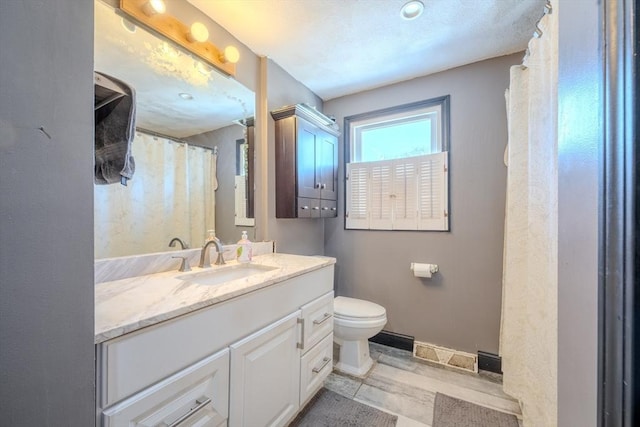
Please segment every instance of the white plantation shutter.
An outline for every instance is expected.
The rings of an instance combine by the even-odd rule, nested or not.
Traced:
[[[370,215],[370,220],[369,229],[391,229],[392,223],[392,202],[391,197],[392,193],[391,189],[392,181],[392,163],[388,161],[370,162],[370,180],[369,190],[371,203],[369,211]]]
[[[347,176],[346,193],[347,197],[346,208],[346,228],[351,229],[369,229],[369,195],[368,191],[369,179],[369,168],[367,163],[347,164]]]
[[[422,230],[448,230],[448,158],[446,152],[427,155],[386,161],[353,163],[347,164],[347,177],[346,194],[347,200],[346,229]]]
[[[393,230],[415,230],[417,227],[417,187],[416,183],[417,165],[410,157],[406,159],[393,161],[393,184],[392,197],[394,213],[393,222]]]
[[[447,197],[448,179],[448,161],[447,152],[443,152],[420,157],[418,161],[418,207],[419,211],[418,216],[418,230],[448,230],[448,201]]]

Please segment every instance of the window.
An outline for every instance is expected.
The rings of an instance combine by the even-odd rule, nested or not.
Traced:
[[[448,164],[449,96],[439,98],[345,118],[345,139],[348,152],[348,162],[346,166],[346,200],[345,225],[347,229],[422,230],[448,230]]]

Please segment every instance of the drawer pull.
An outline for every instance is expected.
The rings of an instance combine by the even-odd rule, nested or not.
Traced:
[[[298,317],[297,322],[297,323],[301,325],[301,339],[300,343],[297,343],[297,348],[303,350],[304,350],[305,338],[305,323],[303,319]]]
[[[315,210],[319,210],[319,207],[317,206],[315,206],[311,209]]]
[[[317,319],[313,321],[314,326],[315,325],[319,325],[323,323],[327,320],[332,317],[331,313],[326,312],[321,319]]]
[[[183,423],[189,418],[205,407],[211,402],[211,398],[202,397],[196,400],[197,406],[193,408],[187,413],[182,416],[172,423],[167,426],[170,427],[176,427]]]
[[[302,206],[301,209],[303,210],[307,210],[310,208],[307,206]]]
[[[324,357],[323,359],[323,363],[318,367],[313,368],[312,371],[314,373],[319,373],[331,360],[331,358],[329,357]]]

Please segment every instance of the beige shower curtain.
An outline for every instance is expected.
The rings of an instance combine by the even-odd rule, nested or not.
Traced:
[[[528,54],[522,66],[512,66],[510,85],[507,95],[508,122],[509,126],[507,192],[505,232],[502,319],[500,350],[503,362],[504,390],[521,401],[525,426],[538,426],[553,427],[557,425],[557,166],[557,53],[558,38],[557,23],[558,8],[555,2],[552,13],[544,17],[538,25],[543,35],[530,41]]]
[[[202,246],[207,230],[215,228],[215,196],[212,173],[213,151],[136,131],[132,147],[136,168],[134,177],[126,187],[118,184],[94,186],[94,234],[95,258],[103,258],[166,251],[168,243],[173,237],[180,237],[192,247]]]

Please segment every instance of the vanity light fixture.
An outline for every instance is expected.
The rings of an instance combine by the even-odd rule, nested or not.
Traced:
[[[209,32],[205,25],[200,22],[196,22],[189,26],[167,13],[160,13],[160,11],[166,12],[166,8],[162,0],[120,0],[120,10],[133,20],[136,24],[140,24],[175,43],[180,47],[196,56],[219,71],[228,76],[234,77],[236,73],[236,63],[239,59],[239,53],[235,47],[228,51],[220,49],[208,40]]]
[[[411,0],[404,4],[401,9],[401,15],[403,19],[408,20],[412,20],[417,18],[423,13],[424,9],[424,5],[421,1],[417,0]]]
[[[209,36],[209,32],[205,25],[199,22],[194,22],[191,26],[189,31],[186,37],[192,42],[200,42],[202,43],[207,41]]]
[[[148,0],[142,7],[143,12],[148,16],[152,16],[158,14],[164,14],[166,11],[166,6],[163,0]]]
[[[182,92],[184,93],[177,94],[183,99],[186,100],[193,100],[193,96],[191,94]]]
[[[223,63],[227,63],[228,62],[234,64],[238,62],[240,57],[240,54],[238,50],[235,46],[230,45],[225,48],[223,53],[220,55],[220,59]]]

